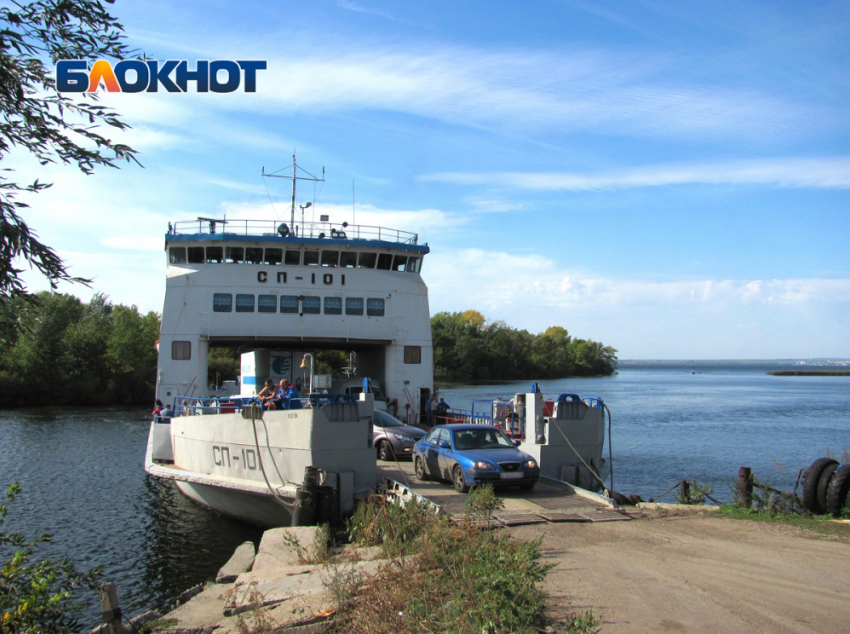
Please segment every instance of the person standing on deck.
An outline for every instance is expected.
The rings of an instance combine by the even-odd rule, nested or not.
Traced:
[[[439,405],[436,394],[432,394],[428,410],[428,422],[429,426],[433,426],[437,424],[438,409]]]

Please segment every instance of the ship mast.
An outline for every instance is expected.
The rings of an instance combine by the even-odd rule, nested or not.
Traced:
[[[291,220],[290,225],[294,233],[296,231],[295,220],[296,192],[296,185],[298,180],[304,180],[316,182],[324,182],[325,169],[322,170],[322,179],[314,176],[302,168],[299,168],[309,176],[297,176],[296,154],[292,155],[292,176],[273,173],[266,174],[263,167],[262,177],[283,178],[292,180],[291,215]],[[302,224],[303,222],[303,209],[302,211]],[[308,206],[312,204],[308,202]]]

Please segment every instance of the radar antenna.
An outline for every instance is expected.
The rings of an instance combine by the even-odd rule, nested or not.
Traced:
[[[291,221],[290,226],[292,226],[294,231],[296,226],[295,221],[296,191],[296,184],[298,180],[303,180],[317,182],[325,182],[325,171],[323,166],[322,178],[316,177],[305,170],[297,166],[295,153],[293,154],[292,161],[292,175],[287,175],[275,173],[266,173],[263,167],[262,174],[263,177],[278,178],[288,179],[292,180],[291,215]],[[300,176],[297,172],[298,168],[309,176]],[[302,212],[302,224],[303,222],[303,210]],[[308,207],[313,203],[308,203]]]

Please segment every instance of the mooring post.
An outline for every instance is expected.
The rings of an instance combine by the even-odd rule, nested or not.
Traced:
[[[318,500],[320,487],[318,483],[319,475],[317,468],[309,466],[305,468],[304,481],[302,485],[296,488],[295,506],[292,512],[291,526],[311,526],[315,524],[316,511]]]
[[[754,478],[750,467],[742,467],[739,469],[738,480],[738,491],[739,501],[742,507],[747,508],[751,508],[752,504],[753,486]]]
[[[109,634],[123,634],[125,631],[122,625],[121,620],[122,615],[117,596],[117,590],[114,583],[105,583],[100,585],[100,600],[103,620],[107,627]]]

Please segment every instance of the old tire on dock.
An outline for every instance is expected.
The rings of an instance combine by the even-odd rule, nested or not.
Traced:
[[[394,458],[394,454],[391,443],[385,440],[379,443],[378,450],[378,456],[380,460],[385,461],[392,461]]]
[[[462,493],[466,493],[469,491],[469,487],[466,483],[462,468],[458,465],[455,465],[452,472],[452,482],[454,487],[457,492]]]
[[[805,510],[815,514],[822,514],[826,512],[825,507],[821,508],[818,504],[818,486],[821,476],[826,468],[831,465],[838,465],[837,461],[833,459],[824,457],[814,461],[810,467],[806,470],[804,482],[803,499],[803,506]]]
[[[415,459],[415,473],[417,478],[421,481],[428,481],[431,479],[426,470],[424,462],[420,456]]]
[[[839,463],[828,465],[822,472],[817,485],[817,504],[821,514],[826,512],[827,506],[827,497],[830,485],[835,472],[839,467]]]
[[[826,511],[836,517],[840,515],[848,500],[848,493],[850,493],[850,464],[845,464],[837,469],[832,478],[827,494]]]

